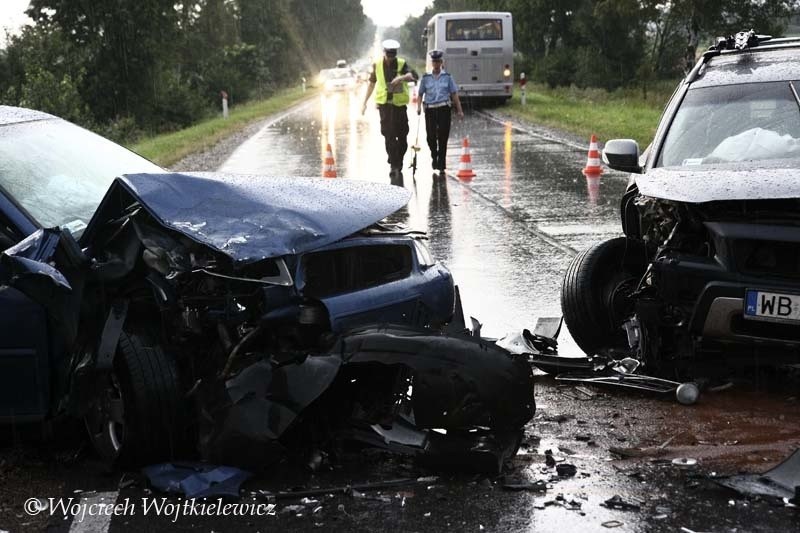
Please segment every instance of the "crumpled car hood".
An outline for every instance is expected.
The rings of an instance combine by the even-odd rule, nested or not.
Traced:
[[[787,165],[769,164],[762,161],[757,164],[739,164],[709,165],[690,167],[664,167],[651,169],[645,174],[635,177],[641,195],[662,199],[688,203],[701,203],[713,201],[774,199],[800,198],[800,170],[797,165],[791,167]]]
[[[382,219],[404,206],[409,200],[410,192],[399,187],[371,182],[314,178],[292,178],[214,173],[166,173],[162,174],[131,174],[117,178],[109,189],[94,218],[103,211],[105,221],[109,215],[107,211],[122,190],[132,196],[162,225],[223,253],[238,262],[252,262],[267,258],[306,252],[337,241]],[[103,221],[91,220],[87,234],[95,224]]]

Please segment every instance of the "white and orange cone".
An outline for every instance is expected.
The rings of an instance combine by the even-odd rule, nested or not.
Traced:
[[[471,167],[471,158],[468,137],[464,137],[462,145],[462,154],[461,152],[459,167],[456,175],[458,178],[467,179],[473,178],[476,174]]]
[[[331,145],[328,143],[326,147],[326,155],[323,164],[323,177],[330,178],[336,178],[337,176]]]
[[[602,174],[603,170],[601,166],[599,151],[596,135],[592,134],[590,139],[590,143],[586,165],[582,171],[585,176],[598,176]]]

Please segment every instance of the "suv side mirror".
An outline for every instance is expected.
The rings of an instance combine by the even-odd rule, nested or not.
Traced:
[[[602,156],[603,160],[610,168],[625,172],[638,173],[642,173],[642,168],[639,164],[639,147],[637,141],[630,139],[615,139],[607,142],[603,150]]]

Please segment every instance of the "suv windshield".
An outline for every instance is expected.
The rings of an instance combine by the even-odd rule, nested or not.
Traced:
[[[163,169],[114,143],[79,127],[58,119],[13,124],[0,127],[0,185],[43,227],[59,226],[69,229],[77,239],[81,234],[115,177],[128,173],[162,173]]]
[[[676,115],[665,140],[657,166],[687,166],[746,161],[756,161],[800,158],[800,106],[796,94],[800,88],[799,82],[782,82],[754,83],[689,89]]]

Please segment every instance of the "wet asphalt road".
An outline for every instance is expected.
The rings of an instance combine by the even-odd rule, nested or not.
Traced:
[[[68,531],[315,531],[682,531],[797,531],[800,520],[797,510],[743,498],[715,485],[709,476],[766,470],[800,444],[800,416],[796,384],[773,380],[767,385],[738,384],[724,392],[704,395],[698,405],[686,408],[667,398],[587,387],[575,389],[541,376],[537,388],[537,415],[526,429],[525,443],[505,474],[505,481],[546,481],[545,493],[503,491],[503,479],[428,471],[404,459],[374,450],[341,450],[330,468],[314,473],[288,465],[247,482],[243,502],[248,503],[257,491],[338,486],[367,481],[438,476],[410,486],[348,495],[329,493],[306,502],[278,501],[275,516],[230,518],[183,516],[143,516],[142,499],[162,496],[147,493],[145,484],[136,473],[106,472],[85,449],[75,457],[77,439],[42,449],[9,452],[0,464],[0,529]],[[470,110],[463,121],[454,121],[448,156],[449,178],[433,179],[422,124],[416,181],[407,169],[403,185],[413,193],[409,205],[393,219],[429,233],[431,252],[449,267],[460,287],[466,314],[480,318],[485,336],[499,336],[533,326],[537,316],[559,316],[559,286],[570,257],[591,243],[618,234],[618,202],[627,177],[610,171],[598,180],[588,181],[580,172],[587,155],[574,139],[544,137],[536,128],[496,119],[502,109],[487,113]],[[318,98],[248,139],[220,168],[233,173],[320,176],[327,143],[331,143],[339,178],[390,182],[375,109],[369,109],[363,118],[358,112],[361,99],[343,94],[334,99]],[[75,490],[134,504],[134,514],[114,518],[99,527],[42,515],[30,518],[21,509],[26,497],[81,497]],[[462,137],[469,135],[474,180],[455,179]],[[551,450],[560,463],[576,465],[577,475],[561,479],[545,462],[545,450]],[[636,506],[631,510],[609,509],[600,504],[616,494]],[[622,459],[608,451],[610,447],[642,449],[637,457]],[[672,466],[672,458],[695,457],[699,465],[688,470]],[[567,337],[561,344],[562,353],[577,352]],[[410,145],[414,142],[416,115],[410,115]]]

